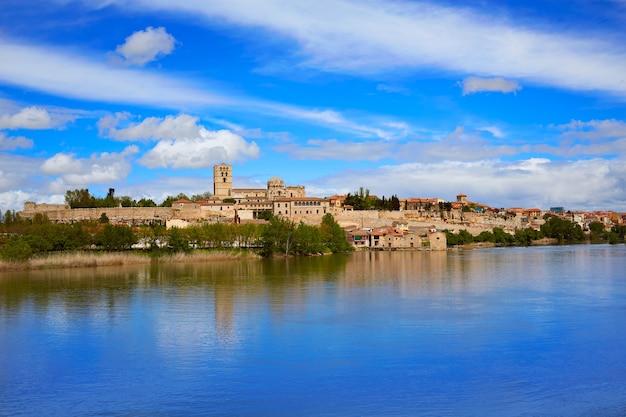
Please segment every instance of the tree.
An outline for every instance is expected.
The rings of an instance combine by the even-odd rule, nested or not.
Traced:
[[[317,227],[308,225],[302,222],[295,229],[293,240],[292,251],[294,254],[303,255],[309,255],[323,252],[323,246],[320,237],[320,229]]]
[[[197,202],[203,200],[208,200],[211,196],[212,198],[212,193],[208,191],[205,192],[201,194],[195,194],[191,196],[191,200],[195,202]]]
[[[561,218],[557,216],[550,216],[540,228],[543,235],[549,238],[556,238],[561,243],[576,241],[581,241],[584,237],[584,233],[578,224]]]
[[[163,207],[171,207],[173,202],[182,199],[190,200],[189,199],[184,193],[180,193],[176,196],[169,196],[158,206]]]
[[[369,189],[364,189],[362,186],[358,191],[353,194],[348,193],[344,201],[344,205],[348,205],[352,206],[354,210],[368,210],[373,207],[374,202],[373,198],[370,197],[370,193]]]
[[[104,224],[108,224],[110,221],[108,217],[104,211],[99,218],[99,223]]]
[[[507,245],[511,244],[515,241],[515,237],[512,235],[506,232],[501,228],[496,227],[492,229],[493,231],[495,243],[499,245]]]
[[[543,236],[541,232],[528,227],[527,229],[519,229],[515,231],[515,240],[518,245],[525,246],[529,246],[533,240],[537,240],[542,238]]]
[[[262,251],[263,256],[268,257],[278,253],[286,255],[289,254],[294,232],[294,225],[291,220],[282,218],[277,216],[272,216],[268,224],[264,227],[262,235],[263,244]]]
[[[172,251],[177,252],[190,252],[191,250],[187,236],[184,234],[182,229],[175,227],[168,230],[168,246]]]
[[[604,225],[602,222],[594,221],[589,224],[590,235],[590,239],[593,240],[604,240],[607,236]]]
[[[157,206],[155,202],[151,199],[141,198],[137,203],[137,207],[155,207]]]
[[[71,191],[67,189],[65,197],[65,202],[72,208],[91,208],[96,207],[96,202],[94,197],[90,194],[88,189],[78,189]]]
[[[9,261],[18,262],[24,262],[28,260],[32,255],[33,251],[29,244],[21,237],[13,236],[9,240],[4,246],[0,252],[0,257],[5,260]]]
[[[483,231],[473,238],[477,242],[486,242],[495,243],[495,237],[493,233],[489,231]]]
[[[351,244],[347,240],[345,231],[341,227],[335,220],[331,213],[327,213],[323,216],[320,228],[320,233],[323,244],[334,253],[351,251],[353,248]]]
[[[135,207],[137,204],[135,200],[134,200],[129,196],[123,196],[119,199],[121,207]]]
[[[130,249],[138,240],[136,235],[135,235],[130,227],[126,226],[106,224],[101,232],[97,236],[97,242],[107,250],[118,251]]]

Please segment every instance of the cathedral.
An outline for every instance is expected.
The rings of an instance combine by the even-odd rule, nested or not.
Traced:
[[[233,188],[233,178],[232,165],[226,164],[219,164],[214,166],[214,198],[220,200],[231,199],[240,204],[255,202],[267,202],[285,198],[302,198],[306,197],[305,186],[285,186],[284,181],[278,177],[274,177],[268,180],[267,184],[267,188]]]

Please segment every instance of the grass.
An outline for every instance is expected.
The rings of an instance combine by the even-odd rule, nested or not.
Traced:
[[[23,262],[0,261],[0,271],[24,270],[30,269],[72,268],[83,267],[116,266],[143,264],[148,264],[153,262],[164,263],[178,263],[203,262],[259,258],[254,252],[238,251],[196,251],[189,253],[165,253],[155,256],[149,253],[139,252],[76,252],[54,253],[39,257],[35,257]]]

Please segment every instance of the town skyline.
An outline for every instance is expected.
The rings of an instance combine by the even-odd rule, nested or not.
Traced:
[[[119,194],[161,202],[169,195],[212,192],[212,167],[222,162],[233,165],[236,188],[262,188],[275,175],[289,184],[306,186],[307,197],[325,197],[353,193],[363,186],[379,197],[455,199],[457,194],[467,194],[472,201],[495,207],[626,212],[626,31],[626,4],[625,0],[550,2],[534,5],[511,0],[415,1],[385,1],[325,0],[318,2],[240,1],[137,1],[131,5],[118,0],[53,0],[44,5],[30,1],[6,0],[0,18],[0,198],[0,209],[21,210],[25,202],[63,204],[66,190],[84,189],[103,197],[111,187]]]

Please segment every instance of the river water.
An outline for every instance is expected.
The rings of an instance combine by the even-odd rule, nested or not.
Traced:
[[[412,252],[379,252],[290,259],[0,273],[0,416],[626,416],[626,245],[581,246],[491,249],[442,253]]]

